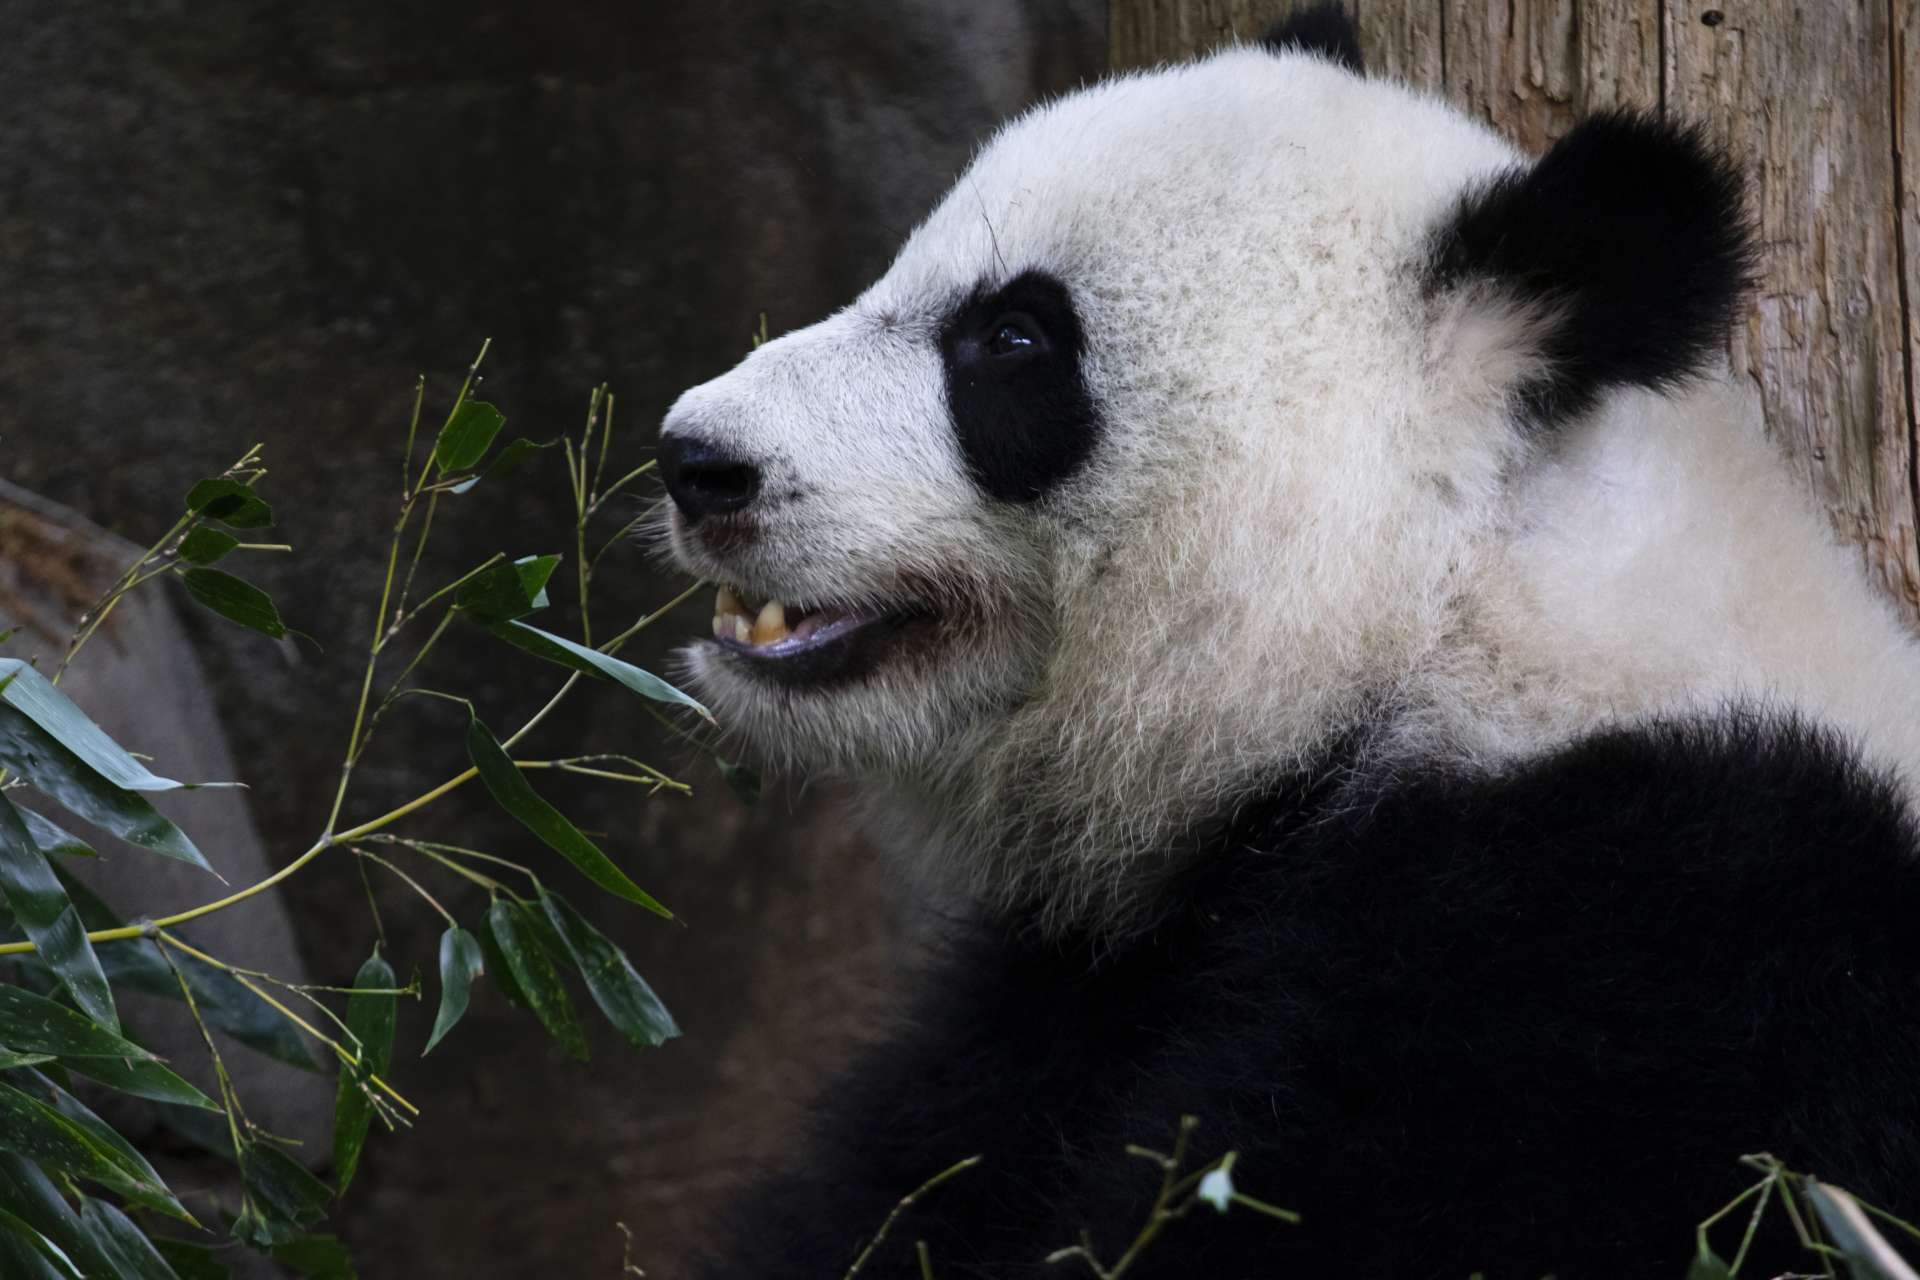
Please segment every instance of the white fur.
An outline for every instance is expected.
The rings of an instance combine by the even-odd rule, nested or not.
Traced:
[[[1465,190],[1521,159],[1507,143],[1443,104],[1301,55],[1237,48],[1194,64],[1121,78],[1064,98],[1004,127],[910,240],[887,275],[843,313],[775,341],[676,404],[666,429],[721,440],[760,459],[782,501],[751,547],[710,547],[676,523],[675,551],[695,572],[793,602],[931,602],[952,619],[940,644],[856,687],[795,693],[760,685],[707,645],[689,653],[698,685],[747,736],[787,764],[866,777],[918,864],[987,896],[1042,895],[1057,918],[1127,915],[1142,880],[1190,834],[1348,729],[1388,717],[1398,750],[1491,762],[1538,750],[1604,721],[1759,695],[1854,733],[1885,764],[1920,765],[1920,687],[1912,642],[1781,474],[1750,403],[1711,380],[1682,395],[1618,394],[1545,453],[1530,452],[1508,409],[1545,317],[1473,289],[1431,299],[1420,288],[1427,237]],[[1033,266],[1067,282],[1087,333],[1086,373],[1104,428],[1092,461],[1060,491],[1028,510],[985,500],[969,480],[948,420],[936,333],[942,317],[978,283],[998,284]]]

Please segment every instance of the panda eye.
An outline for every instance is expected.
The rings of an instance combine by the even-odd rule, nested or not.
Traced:
[[[1012,313],[998,318],[991,328],[991,336],[987,344],[987,352],[996,358],[1019,357],[1037,353],[1042,345],[1037,325],[1030,316],[1020,313]]]

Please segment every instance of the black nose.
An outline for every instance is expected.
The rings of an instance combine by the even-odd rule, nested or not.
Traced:
[[[663,436],[659,457],[662,478],[673,501],[688,519],[737,512],[751,503],[761,487],[760,473],[752,463],[715,445],[684,436]]]

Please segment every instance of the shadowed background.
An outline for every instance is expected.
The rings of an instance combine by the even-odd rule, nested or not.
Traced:
[[[183,607],[273,866],[318,835],[337,774],[393,512],[397,457],[416,373],[442,414],[482,337],[494,339],[482,394],[506,412],[508,436],[578,431],[594,383],[617,393],[616,471],[644,460],[673,395],[737,361],[763,310],[773,333],[809,322],[855,296],[998,118],[1105,68],[1105,4],[736,1],[728,4],[63,3],[7,0],[0,78],[0,476],[144,545],[169,525],[188,486],[262,440],[272,472],[263,486],[297,555],[241,565],[325,651],[279,645]],[[424,1066],[417,1059],[433,1006],[404,1008],[395,1082],[426,1109],[411,1135],[375,1138],[338,1220],[369,1278],[617,1274],[620,1219],[636,1231],[635,1261],[673,1276],[717,1194],[776,1153],[819,1075],[876,1023],[911,924],[866,851],[820,798],[774,787],[751,813],[620,694],[598,691],[541,730],[542,748],[634,750],[693,782],[696,799],[646,798],[612,786],[541,785],[687,923],[670,926],[556,875],[555,883],[629,951],[685,1025],[686,1037],[657,1052],[625,1049],[591,1016],[592,1063],[566,1062],[535,1024],[481,984],[469,1018]],[[423,581],[443,580],[490,554],[565,550],[572,505],[551,455],[511,485],[485,485],[443,511]],[[422,702],[391,717],[357,777],[349,818],[400,803],[464,765],[458,711]],[[351,861],[331,856],[297,878],[287,903],[297,946],[316,980],[347,981],[374,940],[374,923]],[[471,695],[502,733],[530,713],[557,683],[551,669],[456,628],[426,674],[427,683]],[[609,554],[596,577],[596,621],[619,627],[682,586],[636,547]],[[374,881],[396,969],[432,975],[439,918],[397,883]],[[475,792],[450,800],[421,833],[542,857]],[[673,638],[708,624],[703,599],[659,627],[631,657],[659,667]],[[138,661],[143,638],[120,626],[81,661]],[[485,901],[435,880],[469,924]]]

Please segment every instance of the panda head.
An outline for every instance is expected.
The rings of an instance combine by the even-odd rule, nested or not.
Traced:
[[[1671,388],[1721,344],[1747,269],[1737,177],[1690,132],[1624,114],[1583,123],[1536,161],[1445,104],[1360,74],[1352,29],[1326,6],[1255,46],[1096,85],[1030,112],[998,131],[877,282],[837,315],[762,345],[731,372],[684,393],[665,420],[661,456],[676,560],[719,585],[713,636],[688,650],[692,679],[725,717],[778,764],[876,781],[920,859],[999,899],[1038,904],[1049,919],[1123,915],[1186,837],[1251,793],[1309,767],[1328,745],[1388,715],[1410,674],[1445,639],[1454,592],[1508,512],[1502,497],[1533,443],[1576,422],[1616,387]]]

